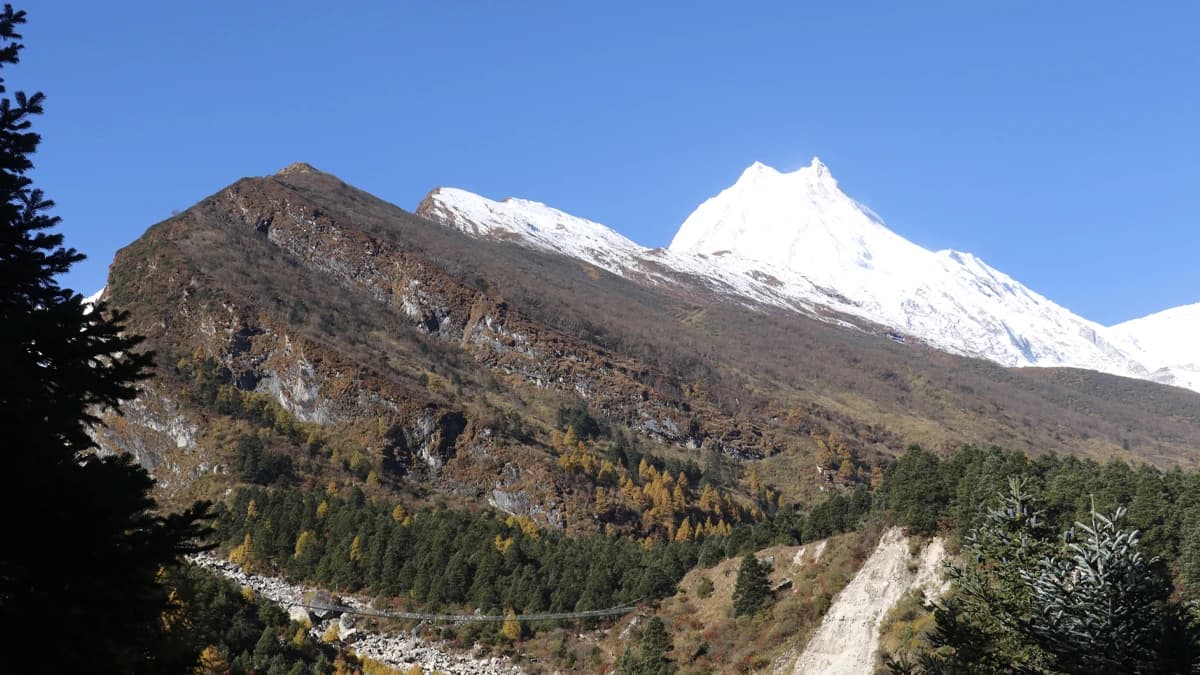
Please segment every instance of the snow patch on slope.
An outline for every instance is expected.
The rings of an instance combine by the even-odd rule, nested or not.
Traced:
[[[102,297],[106,289],[106,286],[102,286],[101,288],[92,294],[83,298],[82,303],[84,307],[83,311],[86,314],[90,313],[96,304]]]
[[[464,190],[453,188],[438,188],[427,197],[418,212],[472,235],[486,238],[515,239],[538,248],[585,260],[620,275],[644,249],[612,229],[594,222],[568,214],[539,202],[510,198],[497,202]]]

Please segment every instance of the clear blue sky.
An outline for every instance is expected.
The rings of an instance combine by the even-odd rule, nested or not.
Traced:
[[[41,0],[30,5],[23,62],[4,73],[11,86],[48,94],[35,180],[57,204],[69,243],[91,256],[64,280],[84,293],[100,287],[113,253],[151,225],[243,176],[267,174],[300,159],[408,209],[438,184],[462,187],[495,198],[521,195],[609,225],[645,245],[665,245],[692,208],[731,183],[755,159],[787,171],[819,154],[849,194],[878,212],[896,232],[926,247],[965,249],[1089,319],[1111,323],[1200,299],[1200,228],[1196,200],[1200,185],[1200,3],[1060,2],[654,2],[98,2]]]

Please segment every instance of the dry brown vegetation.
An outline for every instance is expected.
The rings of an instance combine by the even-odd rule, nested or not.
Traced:
[[[878,526],[869,526],[859,531],[799,546],[776,546],[756,552],[759,560],[774,560],[769,578],[773,588],[786,581],[791,581],[790,587],[777,590],[769,607],[754,616],[734,618],[732,595],[740,562],[739,558],[727,559],[710,568],[696,568],[684,577],[675,596],[664,601],[658,611],[674,641],[673,657],[682,673],[746,672],[768,668],[778,659],[782,664],[794,658],[815,629],[837,593],[850,581],[869,555],[880,533]]]

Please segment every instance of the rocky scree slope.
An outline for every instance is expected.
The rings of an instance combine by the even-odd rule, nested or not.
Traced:
[[[378,632],[361,626],[355,614],[344,614],[338,611],[322,611],[320,617],[308,609],[314,599],[325,595],[318,589],[297,585],[278,578],[249,573],[233,563],[207,553],[192,557],[192,563],[235,582],[285,609],[294,620],[311,622],[309,633],[315,639],[321,640],[332,626],[337,631],[340,642],[357,656],[374,660],[395,668],[407,669],[417,665],[424,672],[441,672],[465,675],[518,675],[525,672],[503,657],[477,657],[453,650],[440,643],[428,641],[414,635]],[[370,603],[358,597],[330,597],[331,603],[358,611],[370,611]]]

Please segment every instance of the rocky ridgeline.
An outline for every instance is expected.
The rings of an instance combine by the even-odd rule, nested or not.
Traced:
[[[437,672],[470,675],[515,675],[525,672],[503,657],[476,657],[451,651],[444,647],[412,635],[395,635],[371,632],[355,626],[354,615],[335,611],[309,611],[304,605],[339,605],[354,609],[367,609],[369,604],[355,597],[333,598],[315,588],[292,584],[277,578],[247,573],[235,564],[211,554],[193,556],[192,562],[253,590],[257,594],[284,607],[294,619],[308,618],[313,623],[310,633],[319,640],[332,627],[336,625],[340,642],[350,651],[359,657],[372,659],[401,669],[417,665],[425,672]]]

